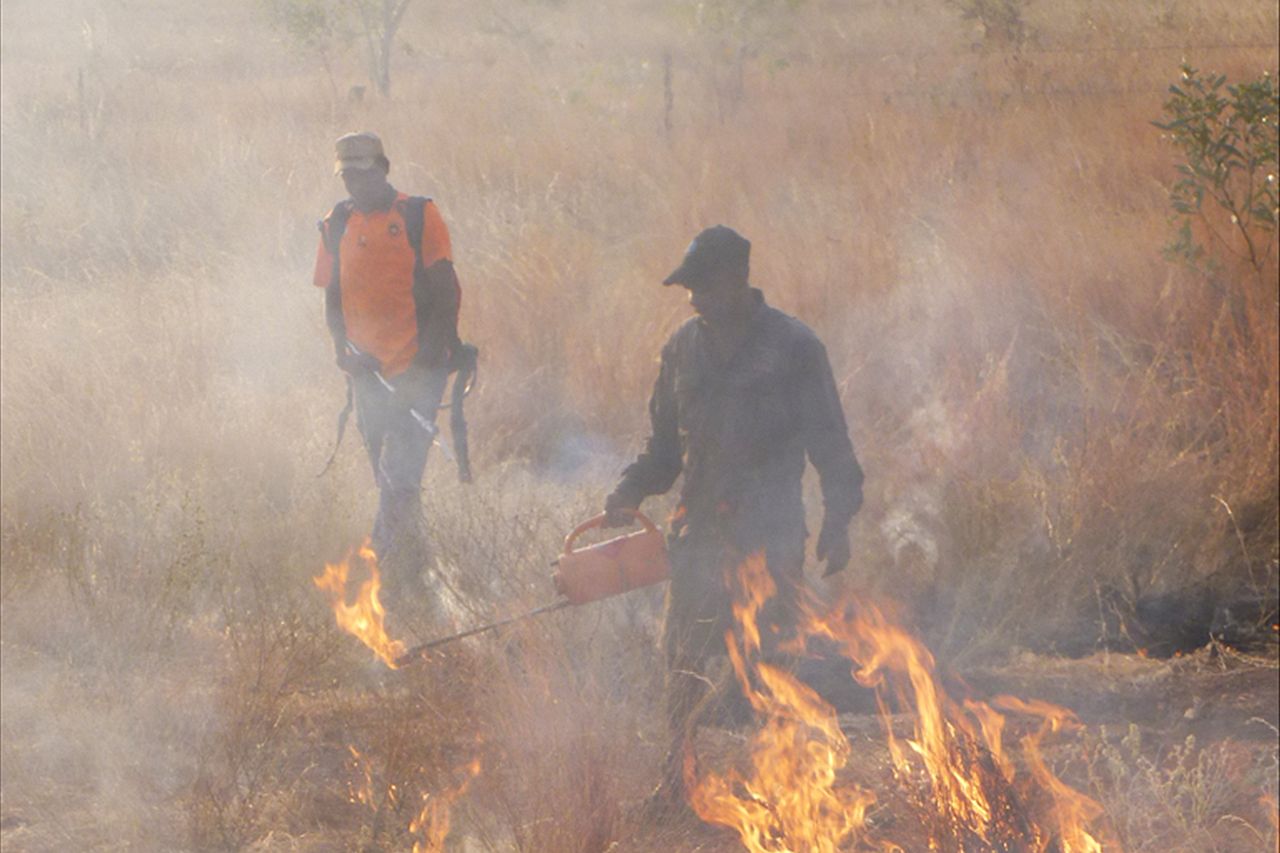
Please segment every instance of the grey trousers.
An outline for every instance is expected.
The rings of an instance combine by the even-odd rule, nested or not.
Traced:
[[[432,439],[406,408],[393,403],[391,394],[372,374],[355,377],[353,384],[358,426],[379,492],[379,503],[371,534],[371,545],[379,559],[386,602],[412,596],[422,571],[429,555],[429,544],[424,526],[421,501],[421,483]],[[414,400],[413,408],[432,419],[442,396],[446,375],[442,370],[439,376],[433,376],[428,388]]]

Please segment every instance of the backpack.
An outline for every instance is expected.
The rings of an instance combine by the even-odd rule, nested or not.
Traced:
[[[459,339],[455,343],[448,370],[453,376],[449,403],[441,403],[438,409],[450,409],[450,431],[453,438],[455,459],[460,481],[466,483],[473,482],[469,458],[469,443],[463,403],[478,381],[478,348]],[[415,283],[425,272],[422,255],[422,235],[426,204],[432,199],[420,196],[412,196],[393,202],[403,218],[406,236],[415,255],[414,274]],[[340,245],[350,216],[354,209],[354,201],[349,198],[338,203],[327,217],[318,223],[323,240],[333,259],[332,281],[338,281],[340,265]],[[346,403],[338,418],[337,436],[334,449],[318,477],[327,473],[336,458],[353,405],[352,387],[348,376]]]

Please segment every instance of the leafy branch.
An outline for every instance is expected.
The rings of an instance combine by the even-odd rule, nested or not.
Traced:
[[[1205,253],[1191,235],[1191,220],[1200,221],[1212,236],[1228,247],[1232,244],[1214,228],[1225,213],[1232,231],[1244,242],[1244,257],[1260,276],[1269,257],[1280,212],[1277,181],[1278,115],[1280,104],[1274,75],[1265,73],[1256,81],[1227,86],[1225,75],[1205,75],[1183,63],[1181,83],[1170,87],[1170,96],[1164,105],[1166,121],[1154,122],[1183,153],[1185,160],[1176,167],[1179,177],[1170,190],[1171,205],[1182,222],[1179,239],[1170,247],[1172,253],[1195,263]],[[1207,212],[1204,200],[1213,202]]]

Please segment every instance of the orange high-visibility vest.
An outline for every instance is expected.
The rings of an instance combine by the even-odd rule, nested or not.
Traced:
[[[389,209],[361,212],[348,200],[339,204],[320,224],[321,236],[313,278],[316,287],[327,288],[337,279],[346,338],[360,350],[379,358],[384,376],[391,377],[405,371],[426,342],[420,339],[431,297],[423,293],[421,280],[415,289],[415,270],[424,271],[441,261],[451,261],[450,236],[436,206],[430,199],[414,199],[400,192]],[[421,240],[410,240],[407,223],[417,219],[413,204],[421,205]],[[442,308],[453,312],[451,327],[456,329],[457,283],[450,270],[454,292],[451,306]]]

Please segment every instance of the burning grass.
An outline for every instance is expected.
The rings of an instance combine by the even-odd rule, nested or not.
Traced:
[[[993,705],[1041,721],[1038,730],[1020,737],[1017,757],[1007,752],[1003,740],[1006,719],[990,705],[970,698],[959,705],[942,690],[931,655],[918,641],[872,606],[850,602],[821,613],[807,606],[791,649],[802,652],[814,639],[831,642],[852,665],[856,681],[875,688],[896,782],[909,787],[923,766],[929,791],[916,799],[914,820],[928,827],[928,847],[935,850],[1058,851],[1102,851],[1093,823],[1103,811],[1101,805],[1062,782],[1045,764],[1040,743],[1048,733],[1081,726],[1070,711],[1041,702],[997,696]],[[776,592],[761,558],[750,558],[739,570],[734,607],[736,629],[725,636],[735,673],[761,724],[750,740],[752,769],[748,775],[709,773],[700,777],[692,753],[685,760],[692,805],[702,819],[733,828],[752,853],[791,850],[833,851],[863,842],[904,849],[903,842],[882,841],[867,833],[866,812],[878,800],[875,792],[838,780],[852,750],[832,706],[794,676],[762,659],[757,617],[761,606]],[[914,735],[901,743],[893,733],[890,702],[912,714]],[[1017,778],[1015,760],[1030,771],[1026,778]]]
[[[316,587],[327,594],[339,627],[357,638],[374,652],[376,656],[392,669],[396,669],[398,659],[404,655],[406,648],[403,642],[389,638],[385,628],[386,613],[380,597],[381,584],[377,558],[367,539],[361,547],[350,552],[344,560],[336,564],[326,564],[324,573],[312,579]],[[353,602],[347,602],[347,584],[353,558],[358,557],[367,570],[368,579],[361,583]]]

